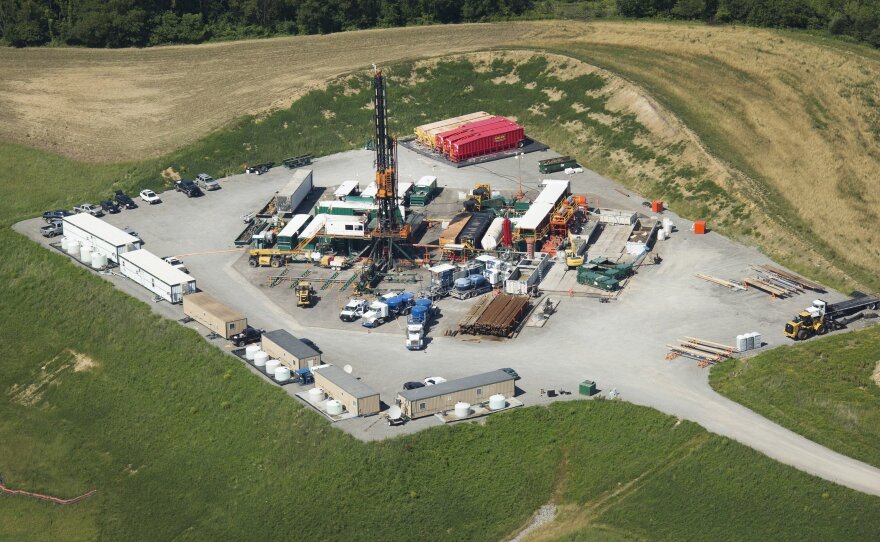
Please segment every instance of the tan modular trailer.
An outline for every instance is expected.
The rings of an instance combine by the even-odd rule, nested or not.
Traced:
[[[446,245],[458,243],[458,239],[461,232],[467,225],[471,219],[471,213],[458,213],[449,223],[446,229],[440,233],[439,244],[441,247]]]
[[[212,296],[204,292],[199,292],[183,296],[183,308],[184,314],[221,336],[227,339],[234,335],[243,331],[247,326],[247,319],[244,315],[233,310],[220,302]]]
[[[275,330],[264,333],[261,338],[261,348],[272,358],[278,360],[293,371],[305,368],[309,368],[321,364],[321,354],[311,347],[285,330]]]
[[[494,371],[411,390],[405,390],[398,393],[397,401],[404,416],[414,419],[454,409],[456,402],[465,402],[472,405],[487,402],[492,395],[501,394],[508,398],[513,397],[515,393],[514,378],[506,372],[501,370]]]
[[[481,111],[473,113],[441,120],[419,126],[415,128],[415,134],[418,140],[424,145],[433,147],[435,146],[436,136],[440,133],[457,128],[469,122],[473,122],[489,118],[494,115]]]
[[[335,365],[325,365],[312,368],[316,387],[322,388],[332,398],[342,403],[346,410],[358,416],[367,416],[378,414],[380,410],[380,400],[379,393]]]

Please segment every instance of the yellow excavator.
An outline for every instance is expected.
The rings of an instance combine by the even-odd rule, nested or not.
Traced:
[[[313,300],[313,290],[310,282],[306,281],[300,281],[297,286],[296,293],[297,291],[297,307],[308,307],[312,306]]]
[[[577,255],[577,246],[574,238],[570,232],[568,236],[569,240],[569,247],[565,249],[566,262],[568,269],[576,269],[584,264],[584,259],[583,255]]]

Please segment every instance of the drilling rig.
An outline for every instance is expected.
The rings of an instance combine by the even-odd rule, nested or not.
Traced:
[[[374,270],[383,272],[393,268],[396,254],[406,259],[410,257],[407,250],[411,229],[411,225],[403,223],[402,218],[398,218],[397,172],[397,141],[388,132],[388,117],[385,78],[381,70],[374,65],[373,81],[374,127],[373,147],[375,152],[376,179],[378,212],[376,226],[371,233],[373,241],[371,254]]]

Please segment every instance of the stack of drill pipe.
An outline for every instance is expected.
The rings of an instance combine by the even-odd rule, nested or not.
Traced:
[[[785,270],[768,265],[761,265],[760,268],[766,272],[771,273],[798,285],[803,288],[819,291],[825,291],[825,289],[822,285],[804,278],[796,274],[785,271]]]
[[[745,289],[742,285],[735,282],[722,279],[708,275],[699,273],[695,275],[695,276],[703,280],[723,286],[728,288],[735,289],[743,290]]]
[[[766,292],[775,297],[786,297],[790,292],[786,289],[775,285],[756,277],[743,278],[743,283],[748,286],[750,286]]]
[[[490,301],[491,298],[487,297],[483,297],[477,302],[459,322],[459,328],[462,333],[474,333],[474,327],[478,319],[481,317]]]
[[[492,335],[503,337],[510,336],[528,304],[528,298],[502,294],[494,299],[476,322],[475,329],[479,334]]]

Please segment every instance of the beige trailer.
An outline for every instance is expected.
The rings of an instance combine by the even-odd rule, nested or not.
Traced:
[[[221,336],[228,339],[234,335],[243,331],[247,326],[247,318],[242,314],[226,306],[210,295],[204,292],[199,292],[183,296],[183,308],[184,314]]]
[[[276,359],[293,371],[305,368],[309,368],[321,364],[321,354],[311,347],[285,330],[274,330],[263,334],[261,338],[261,347],[271,358]]]
[[[497,370],[489,372],[411,390],[405,390],[398,393],[397,401],[404,416],[414,419],[454,409],[456,402],[465,402],[473,405],[487,402],[492,395],[501,394],[509,398],[515,395],[514,377],[502,370]]]
[[[379,393],[335,365],[323,365],[312,369],[316,387],[322,388],[331,398],[340,402],[347,411],[359,416],[367,416],[378,414],[380,410],[380,400]]]

